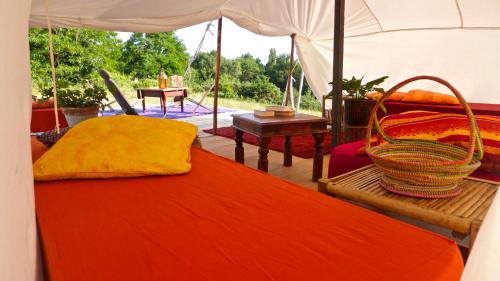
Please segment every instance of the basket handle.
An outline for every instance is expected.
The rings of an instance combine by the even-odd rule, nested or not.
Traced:
[[[383,102],[391,96],[391,95],[402,87],[412,82],[419,80],[431,80],[439,83],[447,87],[457,97],[464,109],[467,116],[470,129],[469,142],[469,146],[467,150],[467,157],[461,162],[465,164],[470,162],[474,155],[476,145],[478,149],[478,159],[482,159],[484,150],[477,123],[471,109],[459,91],[448,82],[440,78],[433,76],[423,75],[421,76],[416,76],[405,80],[392,87],[377,101],[371,112],[366,135],[366,148],[368,151],[371,147],[371,142],[372,130],[374,123],[379,134],[389,143],[400,143],[403,141],[387,136],[379,124],[377,116],[377,111]]]

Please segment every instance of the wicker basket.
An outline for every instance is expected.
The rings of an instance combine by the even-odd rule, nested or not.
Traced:
[[[461,191],[458,182],[465,177],[469,175],[480,166],[480,160],[483,154],[483,147],[476,121],[470,108],[462,96],[451,84],[444,80],[433,76],[418,76],[406,80],[398,84],[386,92],[379,100],[372,110],[367,131],[366,151],[369,156],[384,175],[381,179],[381,185],[386,189],[392,192],[409,196],[427,198],[444,198],[458,195]],[[403,86],[417,80],[431,80],[440,83],[449,88],[458,99],[465,110],[470,128],[469,145],[468,149],[435,141],[412,139],[395,139],[386,135],[379,125],[376,113],[381,103]],[[374,124],[380,135],[388,144],[372,147],[370,141]],[[476,147],[479,152],[475,153]]]

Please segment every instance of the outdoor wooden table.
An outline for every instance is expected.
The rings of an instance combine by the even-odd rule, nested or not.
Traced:
[[[166,97],[174,97],[174,100],[179,99],[181,103],[181,111],[184,112],[184,98],[187,98],[188,92],[186,87],[177,87],[175,88],[163,88],[165,89],[157,88],[147,88],[137,89],[137,98],[142,99],[142,103],[143,111],[145,111],[145,97],[156,97],[160,98],[161,108],[164,114],[165,114],[167,110],[166,105]]]
[[[456,197],[441,199],[427,199],[402,196],[388,191],[379,185],[379,180],[382,174],[373,164],[330,179],[320,179],[318,185],[318,191],[323,193],[358,202],[383,210],[449,229],[461,236],[469,235],[469,249],[471,249],[477,234],[498,189],[499,184],[490,181],[469,177],[463,180],[459,184],[462,188],[462,193]]]
[[[233,126],[236,137],[235,160],[240,163],[244,163],[243,133],[245,132],[256,136],[258,140],[259,149],[258,170],[268,172],[268,147],[272,137],[281,136],[285,136],[284,151],[284,166],[292,166],[292,149],[291,136],[311,134],[314,138],[315,142],[315,149],[312,180],[316,181],[322,176],[323,158],[323,147],[324,135],[327,131],[327,121],[325,118],[298,113],[292,117],[268,117],[264,118],[256,117],[252,112],[247,114],[233,115]]]

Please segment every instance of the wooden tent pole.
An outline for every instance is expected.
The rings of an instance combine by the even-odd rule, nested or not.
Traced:
[[[345,5],[345,0],[335,0],[334,11],[334,26],[333,49],[333,55],[332,88],[333,92],[332,101],[332,114],[331,147],[339,145],[340,143],[342,115],[342,90],[343,68],[344,44],[344,27]]]
[[[221,52],[222,20],[222,16],[218,21],[217,45],[216,62],[216,74],[214,90],[214,96],[213,117],[213,127],[214,135],[217,135],[217,125],[218,103],[219,86],[220,76],[220,72],[221,56]]]
[[[294,64],[294,41],[296,34],[291,34],[291,44],[290,61],[288,74],[287,81],[287,85],[285,95],[286,95],[285,102],[284,106],[288,106],[288,104],[291,99],[291,95],[293,95],[293,88],[291,87],[292,83],[291,79],[293,74]]]

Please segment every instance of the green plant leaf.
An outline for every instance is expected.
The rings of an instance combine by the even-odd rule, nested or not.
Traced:
[[[388,77],[389,76],[384,76],[379,78],[378,78],[368,82],[365,85],[368,90],[370,90],[375,86],[380,84],[385,81]]]
[[[380,104],[380,109],[385,113],[383,114],[387,115],[387,110],[383,103]]]

